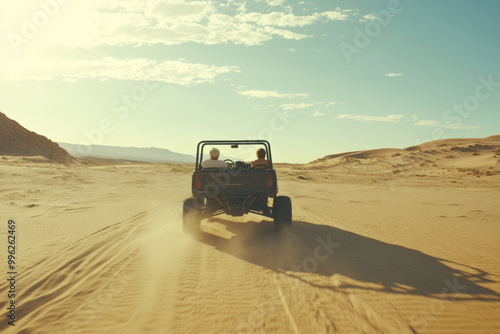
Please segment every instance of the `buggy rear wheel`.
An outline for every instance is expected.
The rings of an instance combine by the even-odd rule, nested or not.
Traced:
[[[292,206],[291,199],[286,196],[277,196],[274,200],[273,208],[274,224],[276,231],[287,230],[291,230],[292,216]]]

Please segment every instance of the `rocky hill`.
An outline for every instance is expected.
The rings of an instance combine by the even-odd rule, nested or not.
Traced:
[[[66,164],[74,162],[74,158],[57,144],[44,136],[40,135],[25,128],[15,121],[9,118],[4,114],[0,112],[0,155],[25,156],[42,156],[54,162]]]

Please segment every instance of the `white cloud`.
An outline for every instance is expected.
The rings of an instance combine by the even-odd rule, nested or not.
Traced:
[[[395,123],[397,124],[403,117],[403,115],[399,115],[379,116],[375,116],[357,115],[341,114],[336,116],[336,118],[341,119],[350,119],[358,121],[369,122],[374,122],[372,121],[381,122],[388,122]]]
[[[326,114],[322,113],[318,112],[320,111],[315,111],[315,113],[311,116],[316,117],[323,116]]]
[[[248,45],[258,45],[275,38],[298,40],[310,37],[308,33],[287,29],[293,27],[298,28],[323,22],[344,20],[352,15],[352,11],[338,8],[334,11],[318,12],[308,15],[297,15],[284,11],[275,11],[268,13],[250,12],[245,8],[245,1],[218,2],[220,1],[152,0],[134,1],[128,0],[88,0],[60,6],[56,15],[36,37],[38,48],[61,46],[91,49],[98,46],[117,46],[130,45],[135,46],[159,44],[168,45],[177,45],[191,42],[210,45],[229,43]],[[7,32],[7,40],[15,39],[14,35],[21,36],[22,32],[19,24],[25,15],[32,14],[28,11],[19,10],[19,15],[5,22],[2,30]],[[277,0],[267,0],[269,4],[277,5],[283,1]],[[25,42],[15,47],[23,50]],[[34,44],[34,39],[26,43]]]
[[[330,102],[326,104],[325,103],[325,107],[328,107],[333,106],[337,103],[335,102]]]
[[[333,11],[314,13],[310,15],[294,15],[285,7],[279,9],[278,4],[283,4],[285,0],[264,0],[274,8],[270,13],[258,13],[247,10],[245,0],[233,0],[226,2],[211,0],[144,0],[140,1],[126,0],[90,0],[86,1],[74,1],[60,5],[47,24],[34,32],[32,36],[23,36],[23,28],[20,22],[33,18],[34,13],[45,13],[41,6],[42,2],[32,1],[33,6],[15,3],[0,5],[0,9],[8,8],[9,15],[2,15],[2,30],[5,36],[0,55],[0,73],[3,77],[12,80],[32,79],[41,80],[56,78],[67,81],[85,78],[110,79],[132,79],[143,76],[140,72],[145,65],[167,68],[169,73],[161,76],[161,81],[187,85],[210,81],[219,74],[235,70],[229,66],[218,67],[202,64],[190,64],[182,60],[157,62],[145,59],[133,59],[103,58],[94,50],[101,46],[113,46],[176,45],[187,43],[196,43],[210,45],[230,43],[244,45],[259,45],[276,38],[300,40],[311,36],[300,28],[309,25],[336,20],[344,20],[352,15],[352,11],[338,8]],[[94,57],[90,60],[72,59],[59,60],[51,59],[49,55],[59,54],[63,57],[85,57],[87,52],[92,52]],[[298,94],[281,94],[288,99]],[[122,50],[117,48],[117,55]]]
[[[287,50],[291,52],[296,52],[296,49],[295,48],[291,48]]]
[[[442,124],[437,121],[433,120],[421,120],[413,124],[416,126],[424,126],[437,127],[449,129],[460,130],[476,129],[479,126],[466,126],[462,123],[448,122]]]
[[[276,91],[254,90],[246,90],[244,91],[237,91],[238,94],[245,96],[256,98],[269,98],[267,97],[284,98],[305,97],[306,97],[310,94],[302,93],[291,94],[287,93],[283,94]]]
[[[215,13],[215,9],[214,4],[210,1],[189,1],[191,2],[183,1],[157,1],[152,1],[146,2],[146,13],[152,16],[160,18],[168,17],[177,20],[186,21],[198,21],[208,15]]]
[[[314,106],[314,103],[306,103],[302,102],[304,103],[298,103],[282,104],[280,107],[285,110],[292,110],[303,109],[308,108]]]
[[[283,37],[285,39],[294,40],[298,40],[309,37],[311,36],[297,33],[295,33],[285,29],[281,29],[270,27],[265,27],[263,31],[268,32],[274,35]]]
[[[304,15],[300,16],[289,13],[280,12],[264,13],[255,12],[242,14],[236,17],[243,22],[252,22],[258,25],[263,26],[293,27],[301,27],[313,24],[321,20],[322,18],[331,21],[345,20],[348,18],[350,11],[344,11],[340,10],[338,11],[331,11],[320,13],[315,13],[311,15]]]
[[[330,11],[324,12],[320,14],[319,15],[332,21],[342,21],[347,20],[350,16],[355,15],[356,15],[356,11],[350,10],[351,9],[346,10],[342,10],[338,7],[336,11]]]
[[[100,59],[86,60],[52,59],[43,59],[43,68],[31,62],[15,65],[8,68],[0,69],[0,74],[3,78],[14,81],[19,80],[46,80],[59,79],[64,81],[73,82],[79,79],[90,79],[107,80],[111,79],[124,80],[151,81],[170,83],[185,86],[189,86],[213,81],[218,75],[233,71],[237,71],[237,67],[227,66],[216,66],[197,63],[189,63],[182,60],[168,61],[156,61],[143,58],[133,59],[120,59],[109,57]]]
[[[369,14],[365,15],[358,21],[362,22],[373,21],[377,19],[377,16],[373,14]]]
[[[387,77],[396,77],[403,76],[403,74],[401,73],[396,73],[390,72],[384,75]]]
[[[256,2],[260,2],[264,1],[265,2],[270,6],[282,6],[284,4],[285,0],[255,0]]]

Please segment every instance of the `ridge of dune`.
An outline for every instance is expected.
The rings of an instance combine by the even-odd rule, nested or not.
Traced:
[[[0,155],[27,156],[42,156],[54,162],[65,164],[72,163],[76,160],[72,157],[68,152],[46,137],[38,134],[25,128],[17,122],[7,117],[4,113],[0,112]]]
[[[500,135],[496,135],[483,138],[452,138],[442,139],[431,141],[425,142],[421,144],[413,146],[408,147],[404,149],[408,151],[426,149],[438,146],[458,145],[462,145],[483,142],[481,143],[490,142],[495,142],[500,141]]]
[[[305,166],[310,169],[327,168],[337,168],[345,172],[357,172],[374,174],[387,173],[396,174],[400,173],[417,176],[455,176],[461,174],[476,176],[490,176],[500,174],[500,135],[483,138],[454,138],[431,141],[402,149],[388,148],[349,152],[329,155],[311,162]]]
[[[356,154],[363,151],[353,151],[349,152],[341,153],[336,154],[328,155],[322,158],[320,158],[312,162],[328,161],[326,160],[334,159],[340,157],[347,156],[352,154]]]
[[[339,158],[343,158],[344,160],[348,160],[349,158],[364,159],[376,157],[381,156],[388,154],[398,153],[402,149],[386,148],[380,149],[374,149],[370,150],[354,151],[348,152],[329,155],[326,156],[313,161],[312,163],[327,161],[333,159]]]

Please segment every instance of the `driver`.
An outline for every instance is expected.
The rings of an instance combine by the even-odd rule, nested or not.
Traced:
[[[256,154],[258,158],[258,159],[253,162],[251,166],[251,168],[254,168],[259,165],[265,165],[267,169],[268,167],[269,169],[269,161],[265,159],[266,153],[265,149],[261,148],[257,150]],[[263,168],[263,166],[259,166],[259,168]]]
[[[210,157],[211,158],[206,160],[201,163],[202,168],[222,168],[220,169],[226,168],[226,163],[220,160],[218,160],[220,155],[220,150],[214,147],[209,151]]]

